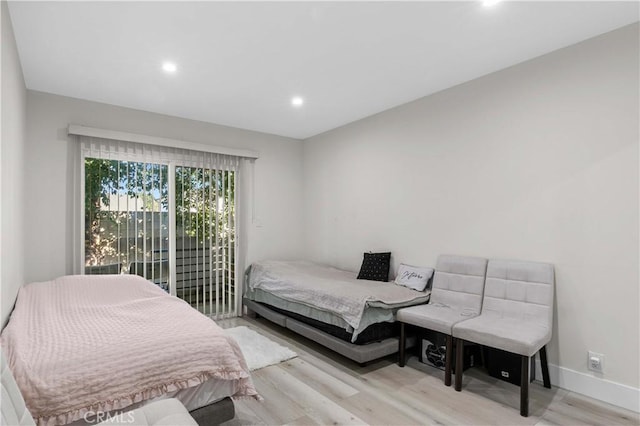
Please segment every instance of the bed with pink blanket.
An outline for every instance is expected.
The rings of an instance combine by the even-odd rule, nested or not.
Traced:
[[[154,399],[170,396],[179,398],[182,393],[192,406],[210,404],[212,397],[219,400],[226,396],[259,398],[253,385],[247,365],[237,344],[212,320],[193,309],[185,302],[169,295],[150,282],[133,275],[107,275],[103,276],[66,276],[52,281],[28,284],[21,288],[11,317],[0,338],[2,349],[32,415],[39,425],[61,425],[83,419],[87,413],[104,412],[132,407]],[[194,389],[207,388],[208,396],[194,395]]]

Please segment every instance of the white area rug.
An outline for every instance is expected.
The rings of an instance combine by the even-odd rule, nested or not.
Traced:
[[[224,331],[236,340],[240,347],[250,370],[253,371],[271,365],[277,364],[297,356],[297,354],[288,348],[280,345],[276,343],[245,326],[232,327]]]

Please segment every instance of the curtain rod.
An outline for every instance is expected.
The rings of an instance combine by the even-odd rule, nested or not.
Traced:
[[[259,153],[252,150],[218,146],[167,138],[144,135],[140,134],[116,131],[83,126],[82,125],[68,124],[68,135],[75,135],[116,140],[145,144],[200,151],[241,157],[253,159],[259,158]]]

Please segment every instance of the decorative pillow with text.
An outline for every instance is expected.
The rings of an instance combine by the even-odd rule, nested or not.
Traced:
[[[395,279],[395,283],[418,291],[424,291],[430,279],[433,275],[434,269],[426,267],[416,267],[404,264],[400,264],[398,268],[397,274]]]

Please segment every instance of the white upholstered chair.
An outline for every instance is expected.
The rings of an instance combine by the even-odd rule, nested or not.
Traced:
[[[406,341],[405,324],[410,324],[422,328],[436,331],[447,335],[446,341],[445,364],[445,385],[450,386],[451,382],[452,340],[452,328],[454,324],[472,318],[480,313],[487,264],[487,260],[482,258],[446,255],[441,255],[438,259],[429,303],[400,309],[397,313],[397,319],[401,325],[401,334],[399,344],[399,364],[402,368],[405,363],[405,353]],[[459,367],[457,371],[463,370]]]
[[[520,411],[522,416],[528,417],[528,395],[530,358],[540,351],[544,387],[550,388],[548,368],[545,345],[550,341],[552,332],[554,289],[554,268],[552,264],[507,260],[490,260],[487,267],[486,280],[481,315],[469,320],[455,324],[452,331],[458,346],[456,361],[461,360],[463,355],[461,349],[463,340],[521,355],[521,396]],[[456,374],[456,390],[460,390],[462,382],[462,374]]]

